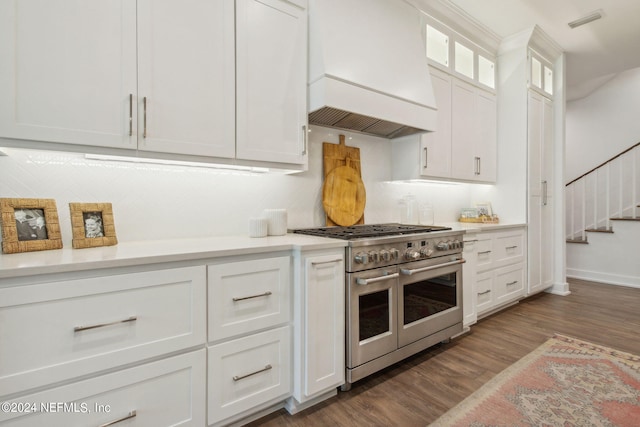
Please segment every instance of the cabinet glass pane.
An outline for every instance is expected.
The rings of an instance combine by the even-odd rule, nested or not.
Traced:
[[[463,45],[455,41],[455,71],[468,77],[472,79],[474,78],[474,52],[470,49]]]
[[[449,62],[449,37],[445,34],[427,24],[426,31],[426,53],[428,58],[441,64],[448,66]]]
[[[478,78],[479,82],[491,88],[495,88],[495,70],[494,72],[495,65],[493,64],[495,63],[480,55],[478,57]]]
[[[544,91],[549,94],[553,94],[553,70],[552,70],[546,66],[544,68]]]
[[[541,62],[532,56],[531,59],[531,84],[538,88],[542,88],[542,66]]]

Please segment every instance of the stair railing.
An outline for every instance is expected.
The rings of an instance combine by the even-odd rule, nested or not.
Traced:
[[[639,142],[575,179],[566,184],[565,194],[567,211],[566,216],[567,239],[573,239],[586,241],[586,230],[611,230],[611,217],[622,217],[626,216],[636,219],[638,215],[640,180],[640,142]]]

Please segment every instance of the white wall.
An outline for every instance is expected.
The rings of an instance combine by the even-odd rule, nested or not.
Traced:
[[[568,182],[587,172],[598,165],[640,141],[640,67],[619,74],[587,97],[572,101],[567,103],[566,120],[566,162],[565,177]]]
[[[56,200],[64,246],[71,247],[71,231],[68,202],[109,202],[113,204],[117,237],[121,242],[143,240],[220,235],[243,235],[247,233],[248,218],[259,215],[265,208],[287,208],[290,228],[321,226],[326,224],[322,207],[322,141],[338,143],[338,131],[313,126],[310,138],[309,171],[292,175],[247,175],[202,168],[142,164],[89,160],[80,154],[10,149],[2,149],[8,156],[0,156],[0,197],[47,198]],[[365,217],[367,223],[391,222],[400,220],[396,202],[405,194],[414,193],[420,202],[428,202],[434,206],[436,224],[455,221],[461,208],[475,201],[472,184],[424,184],[390,183],[390,143],[384,139],[343,132],[347,137],[346,145],[360,147],[362,172],[367,194]]]

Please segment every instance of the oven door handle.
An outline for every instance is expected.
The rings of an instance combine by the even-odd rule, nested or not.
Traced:
[[[395,278],[399,277],[399,273],[392,273],[392,274],[371,278],[356,278],[356,283],[359,285],[367,285],[373,283],[384,281]]]
[[[410,275],[433,270],[449,266],[466,263],[466,259],[460,259],[453,261],[449,262],[432,266],[414,269],[403,269],[405,268],[400,269],[400,273],[404,275]]]

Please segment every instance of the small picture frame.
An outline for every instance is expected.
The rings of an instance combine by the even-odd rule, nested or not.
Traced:
[[[2,198],[0,202],[0,216],[2,224],[2,252],[7,254],[34,251],[58,249],[63,247],[57,210],[55,199]]]
[[[476,208],[478,211],[478,216],[483,216],[492,217],[493,215],[491,204],[488,202],[483,202],[479,203],[476,203]]]
[[[78,249],[105,246],[112,246],[117,244],[112,205],[111,203],[69,203],[73,238],[72,245],[74,249]]]
[[[463,218],[478,218],[479,214],[478,215],[478,210],[475,208],[462,208],[460,217]]]

